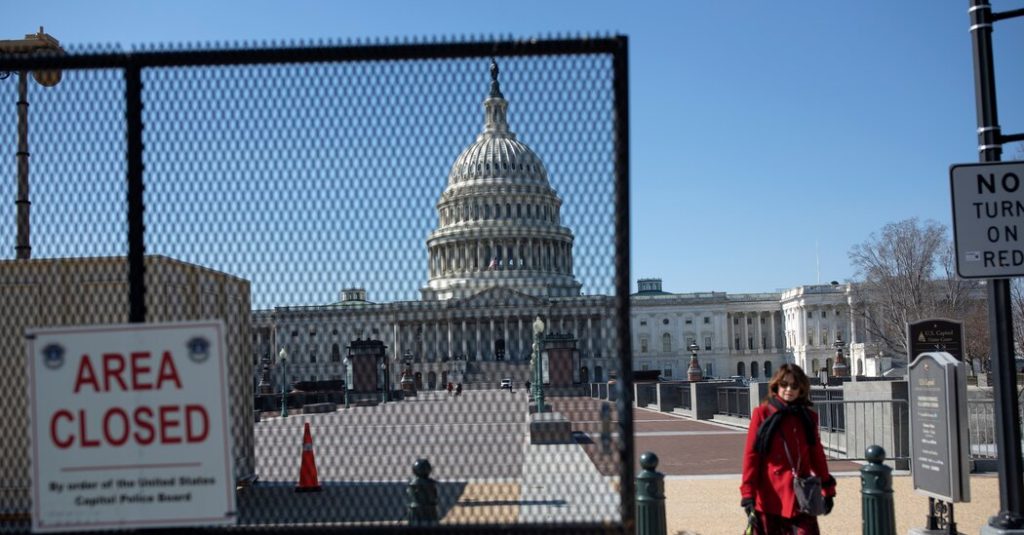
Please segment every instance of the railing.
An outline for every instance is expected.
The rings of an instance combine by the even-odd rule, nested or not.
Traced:
[[[744,386],[742,387],[723,387],[718,389],[718,413],[731,416],[746,418],[750,418],[750,391],[749,387]]]
[[[994,403],[992,399],[976,399],[967,401],[967,416],[969,431],[970,457],[974,460],[993,460],[998,458],[996,447]],[[1024,415],[1024,404],[1021,404],[1019,409]]]
[[[845,427],[845,415],[841,406],[833,404],[822,407],[823,402],[840,401],[844,399],[843,388],[811,388],[810,397],[816,406],[817,411],[819,415],[819,425],[823,430],[832,431],[842,431]]]
[[[691,385],[688,383],[684,383],[679,386],[680,394],[680,408],[687,410],[692,410],[691,389]]]
[[[840,459],[863,459],[865,449],[871,445],[882,445],[888,454],[887,458],[897,461],[907,462],[910,458],[909,419],[909,406],[907,400],[822,400],[814,402],[814,407],[819,415],[819,429],[823,446],[830,457]]]
[[[635,385],[636,389],[636,406],[640,407],[644,407],[657,401],[657,383],[639,383]]]

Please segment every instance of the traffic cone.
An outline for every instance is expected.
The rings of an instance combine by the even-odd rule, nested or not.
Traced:
[[[304,425],[304,434],[303,439],[301,464],[298,484],[295,488],[295,492],[318,492],[322,490],[318,482],[317,468],[315,464],[310,426],[307,421]]]

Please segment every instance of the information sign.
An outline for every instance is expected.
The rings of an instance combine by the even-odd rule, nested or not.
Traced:
[[[959,164],[951,166],[951,192],[957,273],[964,278],[1003,278],[1024,276],[1024,205],[1024,161],[977,164]]]
[[[959,361],[963,361],[963,323],[958,321],[940,318],[933,318],[907,324],[908,344],[910,351],[910,362],[920,354],[928,352],[945,352],[950,354]]]
[[[914,490],[930,497],[953,503],[970,501],[968,469],[969,459],[966,412],[966,383],[964,375],[964,364],[945,351],[919,354],[912,362],[909,369],[911,462],[913,485]]]
[[[33,531],[45,532],[144,528],[235,523],[235,504],[223,322],[137,324],[37,329],[27,332],[30,421]]]

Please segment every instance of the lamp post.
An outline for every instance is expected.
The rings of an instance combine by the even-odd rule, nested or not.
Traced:
[[[387,361],[386,357],[382,358],[381,366],[383,383],[382,394],[382,403],[385,403],[389,401],[389,391],[390,387],[389,382],[389,373]]]
[[[17,259],[31,259],[30,234],[29,169],[28,131],[27,71],[18,71],[17,132],[18,138],[16,155],[17,163],[16,228],[16,243],[15,247]],[[36,34],[27,34],[23,40],[0,40],[0,54],[33,54],[37,52],[63,54],[64,51],[57,40],[43,31],[42,26]],[[61,79],[61,70],[33,71],[33,78],[43,87],[54,87]],[[0,71],[0,79],[7,79],[13,73]]]
[[[287,395],[288,391],[287,384],[287,351],[282,347],[279,354],[279,358],[282,372],[282,386],[281,390],[282,394],[281,409],[280,417],[288,417],[287,402]]]
[[[533,394],[538,413],[544,412],[543,378],[542,367],[542,346],[543,342],[541,337],[545,327],[544,323],[538,315],[533,324],[534,339],[533,343],[534,373],[534,380],[532,384]]]
[[[693,382],[701,381],[703,378],[702,372],[699,364],[697,354],[699,347],[697,343],[693,342],[688,345],[687,349],[691,352],[691,356],[687,373],[688,381]]]
[[[847,365],[843,356],[843,349],[847,344],[842,340],[840,335],[837,334],[837,336],[833,346],[836,350],[836,355],[832,370],[835,377],[844,377],[849,376],[849,366]]]
[[[345,408],[348,409],[350,408],[349,399],[349,390],[351,386],[351,375],[350,366],[351,362],[347,355],[343,360],[343,364],[345,368],[346,374],[345,384],[344,389],[344,400]]]

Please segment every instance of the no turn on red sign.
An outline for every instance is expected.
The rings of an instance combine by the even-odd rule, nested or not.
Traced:
[[[953,223],[957,273],[964,278],[1004,278],[1024,276],[1024,161],[978,164],[959,164],[951,166],[951,194],[953,210]]]
[[[159,323],[38,329],[28,332],[28,344],[33,531],[59,531],[225,524],[234,523],[235,510],[224,329],[222,322]]]

